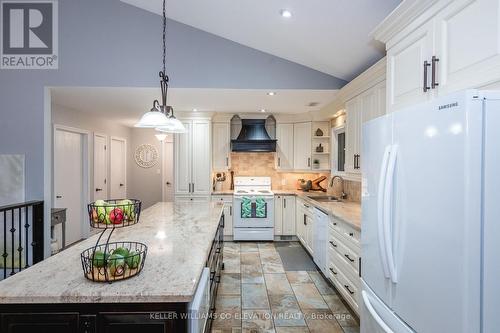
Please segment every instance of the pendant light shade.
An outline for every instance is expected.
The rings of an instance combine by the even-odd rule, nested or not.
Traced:
[[[170,118],[169,120],[169,124],[165,126],[156,127],[156,130],[161,132],[168,133],[186,133],[187,131],[182,122],[175,118]]]
[[[134,127],[143,128],[155,128],[159,126],[164,126],[169,124],[169,118],[162,112],[160,110],[157,106],[159,103],[156,99],[153,104],[153,108],[148,112],[144,113],[138,123],[135,124]]]

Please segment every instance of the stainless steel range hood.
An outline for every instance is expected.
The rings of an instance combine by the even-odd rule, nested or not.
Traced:
[[[277,140],[271,138],[267,132],[264,119],[242,119],[242,127],[237,139],[231,140],[232,152],[276,152],[276,144]]]

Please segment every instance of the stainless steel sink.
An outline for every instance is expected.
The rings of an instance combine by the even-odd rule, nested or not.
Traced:
[[[340,202],[341,200],[341,199],[335,196],[308,196],[308,198],[309,198],[316,201],[321,202]]]

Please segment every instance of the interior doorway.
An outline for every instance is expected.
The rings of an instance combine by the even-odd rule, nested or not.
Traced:
[[[88,223],[85,223],[87,214],[86,209],[86,204],[89,200],[89,193],[88,189],[89,179],[88,173],[89,167],[88,149],[89,133],[85,130],[57,125],[54,125],[53,132],[53,177],[54,183],[53,198],[54,208],[66,208],[66,231],[65,236],[66,242],[66,246],[88,237],[89,231]],[[59,247],[61,247],[62,229],[56,231]]]
[[[162,197],[162,201],[170,202],[174,201],[174,154],[173,135],[169,134],[162,142]]]
[[[127,173],[126,169],[127,153],[127,143],[126,139],[117,137],[111,137],[110,142],[110,199],[123,199],[127,198]]]

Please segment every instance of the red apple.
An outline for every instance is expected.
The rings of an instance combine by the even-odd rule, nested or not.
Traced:
[[[123,210],[119,208],[115,208],[113,209],[112,209],[109,215],[110,219],[110,221],[114,224],[118,224],[122,223],[124,217]]]

